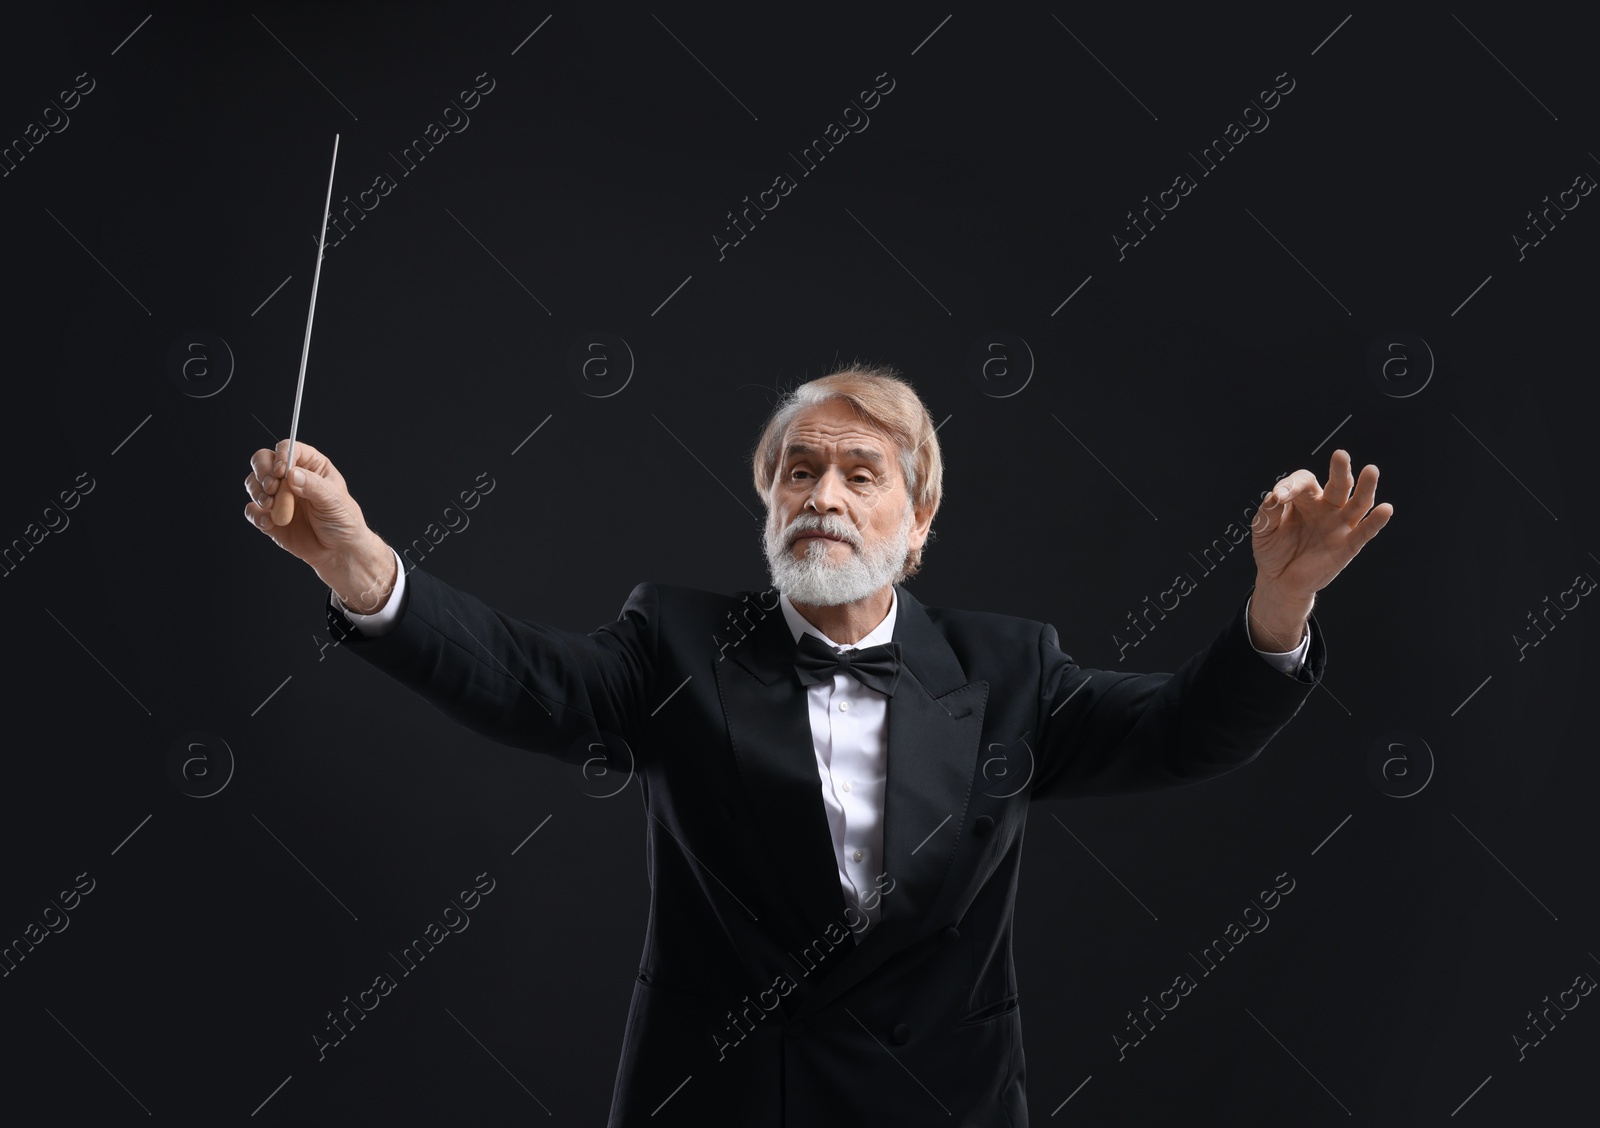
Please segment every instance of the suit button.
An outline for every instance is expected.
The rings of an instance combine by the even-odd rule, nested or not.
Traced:
[[[989,816],[986,815],[976,818],[973,829],[974,836],[981,839],[989,836],[993,829],[994,825],[994,820]]]
[[[792,1038],[799,1038],[804,1036],[806,1032],[806,1026],[803,1020],[796,1020],[788,1025],[786,1032],[787,1037]]]
[[[638,974],[638,979],[640,982],[648,985],[652,982],[650,976],[647,972],[641,971]]]
[[[959,930],[954,924],[946,927],[943,931],[943,937],[948,942],[953,942],[958,940],[960,935]]]
[[[910,1034],[910,1028],[905,1024],[899,1024],[894,1028],[891,1039],[894,1044],[899,1045],[903,1045],[908,1041]]]

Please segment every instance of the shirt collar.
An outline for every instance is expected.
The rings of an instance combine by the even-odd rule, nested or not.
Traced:
[[[836,643],[803,617],[786,594],[780,596],[781,609],[797,644],[803,634],[808,633],[816,636],[833,648],[864,648],[892,641],[898,606],[897,594],[891,584],[891,605],[883,621],[860,640],[851,644]]]

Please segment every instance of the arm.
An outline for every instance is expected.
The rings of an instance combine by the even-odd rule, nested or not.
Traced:
[[[616,621],[584,634],[506,616],[418,567],[397,581],[391,624],[380,634],[368,634],[364,624],[353,631],[330,593],[326,608],[330,624],[343,638],[344,647],[420,695],[453,720],[507,746],[566,757],[580,739],[599,730],[632,739],[639,719],[639,707],[653,679],[659,623],[655,585],[641,584],[634,589]]]
[[[1174,673],[1143,674],[1082,668],[1060,649],[1055,628],[1045,625],[1039,639],[1042,666],[1036,768],[1031,798],[1049,798],[1156,790],[1194,783],[1226,773],[1250,762],[1295,714],[1321,678],[1326,662],[1326,648],[1315,617],[1308,618],[1309,650],[1305,663],[1289,677],[1265,662],[1250,640],[1243,604],[1223,631],[1203,650],[1187,659]]]
[[[418,569],[407,575],[399,556],[370,529],[342,474],[323,453],[308,443],[296,444],[291,474],[286,439],[274,449],[257,449],[243,484],[251,499],[243,516],[288,553],[310,566],[330,589],[326,606],[330,629],[347,648],[424,697],[451,719],[512,747],[592,760],[589,737],[598,730],[627,738],[636,731],[640,703],[654,678],[659,630],[655,586],[637,586],[616,621],[586,634],[510,618]],[[287,489],[297,500],[291,520],[280,525],[271,515],[275,499]],[[359,618],[347,618],[342,607],[356,608]]]
[[[1252,596],[1207,649],[1191,657],[1175,673],[1143,675],[1082,669],[1060,650],[1055,630],[1047,625],[1040,634],[1041,698],[1033,798],[1056,794],[1104,794],[1171,787],[1215,777],[1251,761],[1298,710],[1322,676],[1327,656],[1320,628],[1310,613],[1316,596],[1387,523],[1395,510],[1391,503],[1374,504],[1379,469],[1369,464],[1355,477],[1347,450],[1333,451],[1326,488],[1307,469],[1298,470],[1277,482],[1252,520],[1252,552],[1258,568]],[[1273,653],[1283,655],[1293,639],[1308,643],[1305,662],[1281,674],[1273,669]],[[1271,647],[1264,662],[1253,638]]]

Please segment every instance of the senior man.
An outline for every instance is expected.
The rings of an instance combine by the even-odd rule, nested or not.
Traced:
[[[1313,599],[1391,518],[1393,505],[1374,505],[1378,468],[1368,464],[1354,480],[1347,451],[1334,451],[1325,487],[1305,468],[1280,480],[1251,523],[1256,580],[1220,633],[1171,674],[1083,669],[1061,650],[1054,627],[1019,617],[925,606],[902,585],[920,566],[941,495],[943,468],[934,422],[914,389],[891,369],[857,365],[798,386],[772,412],[752,457],[753,482],[767,509],[764,543],[772,588],[729,595],[650,582],[635,586],[616,620],[587,634],[510,618],[403,560],[368,527],[342,476],[321,452],[300,442],[286,479],[286,443],[254,453],[245,516],[328,584],[327,616],[350,650],[470,728],[508,746],[635,771],[648,815],[649,919],[612,1099],[609,1124],[784,1126],[949,1124],[1017,1128],[1028,1123],[1021,1014],[1010,932],[1029,800],[1177,787],[1215,777],[1252,761],[1318,685],[1327,658]],[[292,521],[278,527],[268,511],[286,487],[296,498]]]

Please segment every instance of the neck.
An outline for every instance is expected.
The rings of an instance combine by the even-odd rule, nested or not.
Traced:
[[[893,597],[892,586],[886,585],[871,595],[853,603],[825,606],[802,603],[791,598],[790,602],[805,619],[829,638],[840,644],[854,644],[882,623],[887,616]]]

